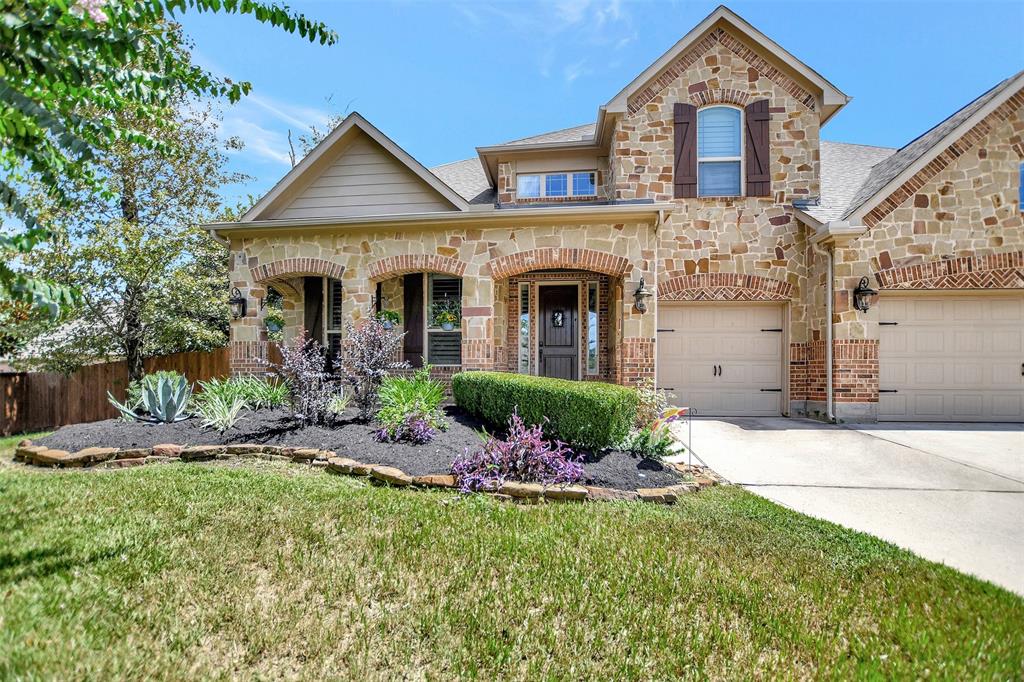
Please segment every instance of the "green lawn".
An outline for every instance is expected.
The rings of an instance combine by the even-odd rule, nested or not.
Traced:
[[[522,507],[477,497],[383,489],[289,464],[161,465],[114,471],[41,471],[10,465],[10,446],[17,438],[5,442],[0,478],[0,679],[412,677],[703,678],[892,676],[1019,679],[1022,674],[1024,599],[914,556],[878,540],[794,513],[737,489],[710,489],[669,508],[632,503]]]

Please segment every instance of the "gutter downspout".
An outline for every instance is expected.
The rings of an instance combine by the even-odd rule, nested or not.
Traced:
[[[656,390],[658,388],[657,379],[657,362],[659,350],[658,345],[657,321],[658,307],[658,232],[664,221],[665,217],[665,213],[664,209],[659,209],[653,232],[654,241],[653,248],[654,257],[652,261],[652,271],[654,280],[653,287],[655,294],[653,298],[653,304],[655,319],[655,331],[652,362],[653,361],[655,370],[653,383]]]
[[[825,360],[826,376],[826,410],[827,418],[830,423],[835,423],[833,392],[833,307],[834,285],[833,279],[834,261],[834,251],[832,247],[823,249],[817,244],[812,242],[812,249],[818,254],[826,257],[827,270],[826,289],[826,322]]]
[[[212,238],[219,243],[226,247],[230,247],[230,240],[226,238],[222,237],[217,233],[216,229],[209,229],[208,231]]]

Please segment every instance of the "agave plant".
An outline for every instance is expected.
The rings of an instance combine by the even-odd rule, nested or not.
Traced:
[[[141,406],[146,414],[139,415],[132,406],[118,402],[108,391],[108,400],[121,414],[122,418],[161,423],[171,423],[184,420],[189,416],[185,411],[192,394],[192,388],[184,377],[161,377],[156,381],[143,386]]]

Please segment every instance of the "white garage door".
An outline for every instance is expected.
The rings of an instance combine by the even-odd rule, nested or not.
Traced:
[[[885,420],[934,421],[1024,421],[1024,296],[930,296],[882,297],[880,301],[880,387],[879,418]]]
[[[782,386],[782,307],[778,305],[734,304],[707,305],[703,304],[659,303],[658,320],[657,374],[659,386],[675,394],[675,405],[693,407],[699,416],[778,416],[781,412]]]

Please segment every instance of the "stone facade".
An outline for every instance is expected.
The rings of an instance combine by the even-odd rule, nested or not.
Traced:
[[[329,230],[242,238],[232,241],[231,281],[249,300],[248,317],[232,322],[232,365],[235,372],[251,372],[261,368],[260,360],[266,358],[266,333],[258,300],[271,285],[284,295],[286,314],[286,339],[294,335],[301,322],[302,295],[301,276],[318,276],[341,280],[343,287],[343,318],[356,324],[370,314],[378,281],[389,308],[401,309],[401,275],[416,272],[442,273],[462,277],[462,369],[507,368],[517,354],[508,347],[517,309],[509,316],[513,285],[524,279],[542,280],[546,275],[530,275],[539,271],[568,270],[575,274],[559,277],[601,283],[604,309],[616,311],[614,320],[605,314],[602,378],[624,380],[653,375],[653,366],[616,376],[617,368],[637,364],[631,353],[628,364],[616,354],[634,351],[638,339],[652,346],[655,330],[655,314],[639,314],[624,282],[655,279],[653,257],[654,221],[604,224],[525,224],[512,227],[476,227],[431,229]]]
[[[855,415],[871,415],[878,401],[878,369],[879,309],[875,305],[866,313],[855,310],[850,293],[865,276],[874,288],[885,291],[1024,289],[1024,214],[1021,210],[1019,175],[1024,155],[1024,92],[1016,94],[866,215],[867,233],[847,246],[835,249],[834,312],[836,403],[850,403],[845,408]],[[824,272],[819,265],[815,300],[823,306]],[[824,401],[824,389],[810,391],[807,399]],[[815,342],[823,337],[815,332]]]
[[[1024,156],[1024,93],[1018,92],[891,193],[865,208],[866,235],[835,249],[833,317],[826,319],[826,259],[811,246],[814,226],[802,224],[793,203],[820,196],[820,131],[823,103],[810,86],[761,47],[744,41],[741,33],[719,25],[691,45],[629,96],[624,112],[610,114],[606,149],[562,151],[551,170],[597,169],[596,198],[532,199],[516,197],[516,172],[538,172],[537,160],[518,148],[496,162],[493,215],[505,209],[503,220],[463,218],[434,226],[327,227],[303,231],[282,228],[232,240],[231,282],[250,298],[249,317],[232,323],[233,368],[251,372],[265,355],[266,338],[256,301],[272,285],[285,295],[286,337],[302,324],[302,276],[323,276],[343,282],[343,318],[356,323],[369,314],[378,282],[389,308],[402,309],[401,275],[419,272],[443,273],[463,278],[462,369],[518,370],[519,283],[529,282],[532,310],[536,310],[536,285],[553,278],[598,283],[600,290],[600,372],[589,378],[624,383],[655,377],[657,301],[759,301],[776,303],[784,309],[786,398],[791,414],[818,415],[826,399],[825,340],[829,324],[833,329],[833,399],[851,414],[869,415],[878,400],[879,348],[877,306],[863,314],[852,307],[851,292],[863,276],[879,289],[1024,289],[1024,225],[1019,198],[1019,169]],[[769,196],[674,198],[674,104],[743,106],[768,100],[768,159],[771,185]],[[607,221],[542,219],[530,214],[532,203],[576,205],[582,201],[597,203],[653,202],[666,207],[657,220]],[[641,279],[656,292],[645,314],[636,309],[632,295]],[[585,317],[585,302],[581,294],[580,317]]]

